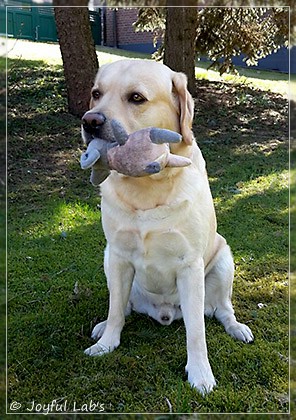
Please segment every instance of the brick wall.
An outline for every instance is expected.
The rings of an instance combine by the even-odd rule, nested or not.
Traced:
[[[137,46],[141,45],[145,46],[145,44],[152,45],[153,41],[153,34],[150,32],[135,32],[134,29],[133,24],[137,19],[138,12],[138,8],[119,8],[116,10],[107,8],[105,11],[105,46],[115,47],[117,42],[118,47],[137,45]]]

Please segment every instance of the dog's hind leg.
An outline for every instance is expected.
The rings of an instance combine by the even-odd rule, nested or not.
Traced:
[[[205,315],[212,317],[214,315],[223,325],[228,334],[237,339],[246,343],[252,342],[254,338],[250,328],[244,324],[237,322],[231,301],[234,272],[234,267],[233,258],[229,247],[224,239],[219,234],[216,240],[219,240],[222,246],[219,249],[206,273],[205,284]]]

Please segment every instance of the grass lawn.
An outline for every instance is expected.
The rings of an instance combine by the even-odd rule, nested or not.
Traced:
[[[35,401],[35,411],[55,400],[60,404],[59,409],[68,412],[76,410],[77,418],[85,411],[116,413],[286,413],[289,409],[288,359],[289,355],[288,250],[288,101],[278,93],[258,89],[250,84],[200,79],[197,84],[196,116],[193,126],[197,141],[205,156],[218,219],[219,232],[226,237],[233,251],[236,268],[233,299],[238,319],[252,327],[256,340],[251,346],[234,341],[215,320],[205,319],[209,358],[219,386],[205,399],[189,387],[184,371],[186,360],[185,330],[182,319],[165,328],[144,315],[134,314],[126,320],[120,347],[112,353],[101,358],[84,357],[83,350],[91,344],[90,333],[95,323],[106,318],[108,307],[108,293],[103,270],[103,253],[105,241],[100,222],[100,199],[97,191],[89,182],[89,172],[80,170],[79,159],[82,148],[80,136],[80,120],[67,113],[66,96],[62,66],[55,62],[10,58],[8,64],[8,353],[8,412],[27,414]],[[13,401],[21,404],[14,411],[9,407]]]
[[[219,72],[212,70],[207,70],[209,63],[201,61],[196,61],[196,66],[195,73],[197,78],[213,81],[225,81],[237,84],[242,84],[285,95],[291,94],[296,98],[296,76],[292,74],[290,80],[291,82],[289,86],[289,76],[283,73],[253,69],[246,67],[238,67],[239,75],[227,74],[219,75]],[[0,55],[1,53],[1,45],[3,51],[7,51],[9,58],[20,58],[26,60],[42,60],[51,65],[62,65],[62,60],[58,43],[43,43],[31,42],[23,40],[8,39],[5,46],[5,39],[0,37]],[[108,63],[112,61],[127,58],[150,58],[149,54],[138,53],[106,47],[97,46],[97,51],[100,65]]]

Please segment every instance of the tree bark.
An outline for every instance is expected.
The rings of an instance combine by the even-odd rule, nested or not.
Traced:
[[[164,63],[173,70],[182,72],[186,74],[188,78],[188,88],[192,95],[195,95],[195,44],[197,28],[197,7],[168,7],[167,10],[166,21],[165,42]]]
[[[55,7],[63,4],[63,0],[54,0],[54,9],[57,29],[64,69],[67,91],[69,112],[80,117],[85,113],[89,106],[90,94],[96,72],[98,68],[98,62],[94,42],[91,31],[88,9],[87,7]],[[87,3],[80,0],[78,4]]]

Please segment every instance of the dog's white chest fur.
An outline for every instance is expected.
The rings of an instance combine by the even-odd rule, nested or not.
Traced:
[[[166,230],[153,230],[145,234],[138,232],[132,234],[128,233],[127,237],[130,235],[132,239],[130,243],[133,245],[129,257],[135,269],[135,280],[148,292],[163,295],[171,294],[175,292],[177,270],[183,263],[186,258],[188,247],[187,241],[182,233],[178,230],[170,228]]]
[[[136,300],[132,293],[136,291],[149,298],[150,302],[155,305],[166,304],[179,305],[179,299],[176,285],[177,271],[196,258],[196,250],[198,239],[198,232],[192,232],[184,221],[189,220],[192,204],[185,200],[171,205],[161,206],[147,210],[137,210],[127,216],[120,213],[124,210],[117,208],[114,212],[114,204],[112,210],[108,203],[103,199],[102,203],[103,217],[103,226],[112,224],[117,225],[117,229],[105,232],[110,247],[116,247],[116,252],[120,253],[120,257],[130,262],[135,270],[131,300],[136,311],[148,313],[148,311],[137,308]],[[124,224],[120,224],[120,220],[124,220]]]
[[[169,294],[174,292],[177,272],[181,265],[189,263],[191,251],[194,258],[195,244],[188,239],[186,223],[184,223],[184,216],[189,210],[188,202],[184,201],[173,206],[174,212],[170,206],[161,206],[154,209],[144,211],[140,210],[136,211],[127,219],[125,214],[124,221],[124,225],[119,224],[121,209],[111,213],[107,203],[107,209],[104,208],[103,225],[107,216],[109,225],[111,218],[116,216],[117,229],[107,232],[107,240],[111,247],[115,246],[117,251],[125,260],[129,260],[133,266],[135,271],[135,278],[142,286],[148,292],[159,294]],[[197,231],[193,241],[194,243],[197,239]],[[106,206],[103,201],[102,207]]]
[[[185,201],[171,206],[161,206],[154,209],[144,211],[140,210],[134,212],[128,223],[125,216],[125,224],[107,234],[108,245],[105,256],[108,260],[109,247],[115,245],[120,257],[130,262],[134,269],[134,278],[130,295],[128,311],[132,309],[138,312],[147,314],[163,324],[168,325],[174,320],[182,317],[180,302],[176,281],[179,270],[186,265],[190,265],[191,261],[195,259],[195,249],[198,238],[198,232],[191,232],[188,236],[188,227],[184,221],[184,215],[189,215],[190,203]],[[108,205],[103,202],[104,212],[103,225],[106,215],[109,224],[111,215]],[[117,223],[120,218],[120,209],[117,209]]]

